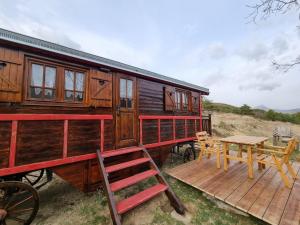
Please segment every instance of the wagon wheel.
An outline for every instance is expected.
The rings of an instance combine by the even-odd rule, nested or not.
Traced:
[[[42,169],[40,170],[34,171],[26,173],[23,175],[22,180],[23,181],[26,183],[30,184],[31,186],[35,186],[43,177],[45,170],[46,169]]]
[[[39,207],[39,197],[37,191],[31,186],[27,184],[21,182],[13,181],[8,181],[6,182],[0,182],[0,225],[29,225],[34,219],[38,211]]]
[[[191,160],[195,160],[196,158],[195,151],[190,147],[188,147],[187,149],[186,147],[183,158],[184,162],[191,161]]]

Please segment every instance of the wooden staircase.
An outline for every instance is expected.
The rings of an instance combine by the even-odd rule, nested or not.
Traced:
[[[121,218],[123,214],[151,199],[161,193],[165,192],[171,204],[179,214],[184,214],[185,208],[173,192],[146,149],[142,146],[138,147],[133,147],[110,151],[102,153],[98,150],[97,152],[100,174],[102,174],[104,183],[104,187],[108,200],[111,215],[114,225],[121,225]],[[154,177],[158,180],[157,184],[134,195],[120,201],[116,202],[114,194],[116,192],[150,178],[150,177]],[[138,167],[141,168],[142,172],[139,171],[135,174],[126,178],[115,180],[112,181],[111,176],[115,173],[126,169],[130,170]],[[116,164],[110,164],[114,161],[114,157],[123,157],[129,159],[132,154],[139,155],[134,159]],[[106,161],[110,161],[108,166]]]

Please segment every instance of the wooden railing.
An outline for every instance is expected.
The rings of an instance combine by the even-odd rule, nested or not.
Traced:
[[[100,141],[99,146],[102,153],[104,150],[104,121],[113,119],[112,115],[85,115],[63,114],[0,114],[0,121],[12,121],[10,142],[9,163],[8,168],[0,169],[0,176],[3,176],[18,173],[56,166],[76,162],[96,158],[96,152],[77,156],[68,157],[68,129],[70,120],[96,120],[100,121]],[[62,152],[62,156],[60,159],[52,160],[44,162],[33,163],[25,165],[17,166],[15,165],[16,157],[17,138],[18,122],[21,121],[64,121],[63,147]]]
[[[176,143],[190,141],[195,139],[195,133],[201,129],[202,125],[202,124],[201,117],[197,116],[170,116],[148,115],[141,115],[139,116],[140,124],[140,144],[142,144],[147,148],[152,148],[164,145],[174,144]],[[144,134],[144,130],[143,126],[145,120],[156,120],[157,122],[157,142],[153,143],[148,143],[144,144],[143,142]],[[161,121],[164,121],[162,120],[167,120],[172,121],[172,138],[171,140],[163,141],[161,139]],[[177,138],[176,135],[176,122],[179,120],[184,121],[184,137],[182,138]],[[194,124],[194,130],[190,133],[192,133],[192,135],[188,135],[189,131],[188,130],[188,121],[192,121]],[[197,130],[197,121],[201,121],[200,123],[198,122],[199,125]]]

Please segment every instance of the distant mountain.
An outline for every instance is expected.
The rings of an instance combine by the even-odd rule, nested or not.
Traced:
[[[269,109],[269,108],[263,105],[260,105],[253,108],[258,109],[262,109],[260,110],[268,111]]]
[[[286,110],[276,109],[272,109],[273,110],[276,112],[285,113],[291,114],[295,113],[299,113],[300,112],[300,108],[297,108],[293,109]],[[259,106],[253,108],[258,109],[260,109],[266,111],[270,110],[270,108],[267,107],[263,105],[259,105]]]

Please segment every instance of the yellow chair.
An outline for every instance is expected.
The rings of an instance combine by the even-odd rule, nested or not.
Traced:
[[[222,152],[221,147],[221,143],[209,136],[206,131],[201,131],[203,132],[198,132],[196,133],[197,143],[199,144],[200,148],[200,150],[198,160],[202,160],[203,156],[203,155],[207,155],[208,158],[210,158],[211,154],[215,154],[216,156],[216,162],[217,168],[221,168],[220,157],[220,156]]]
[[[283,169],[283,165],[285,164],[289,172],[293,179],[298,179],[297,175],[295,171],[290,163],[290,158],[291,154],[295,151],[296,147],[296,146],[299,142],[295,139],[297,138],[292,138],[288,143],[286,147],[272,146],[265,145],[263,148],[258,147],[257,150],[257,155],[256,159],[259,164],[264,165],[268,165],[275,166],[280,174],[281,177],[286,187],[290,188],[293,186],[292,185],[289,180]]]

